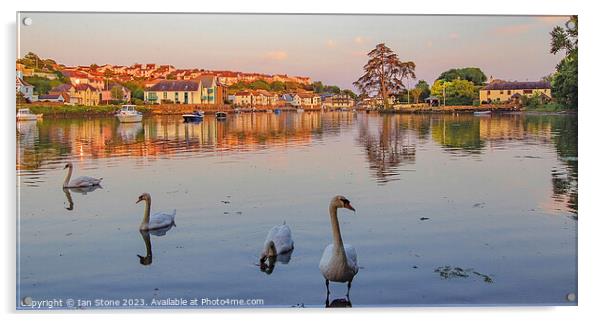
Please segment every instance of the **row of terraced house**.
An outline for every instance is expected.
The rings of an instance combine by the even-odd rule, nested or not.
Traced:
[[[351,108],[355,105],[355,101],[350,96],[342,94],[319,94],[310,92],[287,93],[282,95],[264,90],[243,90],[229,96],[228,100],[236,107],[286,107],[284,106],[307,108],[313,109],[318,108],[334,109],[345,108]]]

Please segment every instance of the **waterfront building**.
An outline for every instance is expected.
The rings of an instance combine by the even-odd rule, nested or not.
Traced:
[[[482,102],[489,102],[494,101],[505,102],[524,96],[531,97],[536,94],[543,95],[549,99],[551,96],[551,87],[550,82],[545,81],[529,82],[516,82],[494,81],[480,89],[479,94],[479,100]]]
[[[28,83],[22,79],[18,77],[16,77],[16,92],[18,93],[22,93],[23,97],[30,101],[34,101],[37,99],[34,95],[34,86]]]
[[[217,78],[212,75],[204,75],[196,79],[186,80],[162,80],[146,89],[144,93],[145,101],[153,103],[200,104],[223,104],[225,97],[225,88],[217,82]]]
[[[352,108],[353,107],[355,103],[353,99],[348,95],[342,94],[337,94],[335,95],[324,95],[323,100],[323,106],[324,108],[333,109],[348,108]]]

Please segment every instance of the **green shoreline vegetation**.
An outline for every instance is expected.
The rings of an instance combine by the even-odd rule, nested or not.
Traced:
[[[107,116],[112,115],[120,109],[121,105],[101,105],[95,106],[73,105],[58,105],[54,106],[42,105],[36,105],[35,104],[17,106],[17,109],[22,108],[29,108],[32,113],[37,114],[43,114],[44,117],[49,116],[82,115],[95,116],[93,115],[102,116]],[[141,112],[146,114],[151,112],[151,108],[144,106],[137,106],[136,109]]]

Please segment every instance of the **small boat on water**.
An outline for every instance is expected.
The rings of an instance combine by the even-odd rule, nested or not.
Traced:
[[[184,120],[184,122],[198,122],[202,121],[204,117],[204,112],[202,111],[196,110],[192,113],[188,114],[183,114],[182,116]]]
[[[233,110],[235,114],[239,114],[243,112],[242,111],[240,108],[236,108]]]
[[[116,117],[118,118],[120,122],[125,123],[130,123],[141,122],[143,117],[142,113],[138,111],[135,109],[136,105],[122,105],[121,109],[116,113]]]
[[[42,118],[43,114],[32,114],[29,108],[21,108],[23,109],[19,109],[16,116],[18,121],[34,121]]]
[[[227,113],[222,111],[217,111],[219,112],[216,112],[215,116],[217,120],[225,120],[227,117]]]
[[[281,113],[281,109],[278,108],[273,110],[274,114],[280,114]]]
[[[474,115],[490,115],[491,113],[491,111],[489,110],[487,111],[476,111],[475,110]]]
[[[302,108],[297,108],[296,111],[299,112],[304,112],[304,109]]]

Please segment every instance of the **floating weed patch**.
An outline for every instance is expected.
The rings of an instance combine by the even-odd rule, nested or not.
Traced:
[[[493,280],[491,276],[478,272],[471,268],[464,269],[459,267],[454,267],[448,265],[444,266],[441,266],[435,269],[434,272],[439,274],[442,279],[464,278],[468,278],[472,275],[483,279],[484,282],[489,283],[493,283]]]

